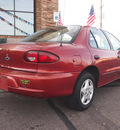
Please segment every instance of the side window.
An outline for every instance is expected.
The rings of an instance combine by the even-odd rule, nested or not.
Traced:
[[[90,46],[93,48],[97,48],[97,46],[94,38],[91,32],[90,31],[89,40]]]
[[[114,50],[120,50],[120,41],[118,39],[108,32],[104,31],[105,33],[108,37],[112,45]]]
[[[110,46],[105,36],[102,32],[101,30],[94,28],[92,28],[91,31],[93,34],[97,43],[98,47],[98,48],[103,49],[110,50]]]

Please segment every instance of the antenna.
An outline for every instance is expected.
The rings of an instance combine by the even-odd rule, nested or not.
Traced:
[[[62,46],[62,36],[64,27],[63,29],[63,26],[62,28],[63,24],[61,20],[61,11],[59,11],[59,13],[58,24],[61,28],[62,29],[61,32],[61,39],[60,46]]]
[[[102,0],[100,0],[100,28],[102,28]]]
[[[63,30],[62,28],[61,35],[60,45],[62,48],[63,44],[62,46],[62,42],[63,36],[62,38]]]

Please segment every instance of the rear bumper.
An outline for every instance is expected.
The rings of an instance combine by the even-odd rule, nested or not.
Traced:
[[[0,89],[14,93],[26,96],[39,97],[44,98],[60,96],[68,95],[72,94],[75,83],[79,74],[78,72],[64,73],[45,74],[34,73],[19,71],[18,71],[2,68],[0,68]],[[27,83],[22,83],[21,80],[28,81]]]

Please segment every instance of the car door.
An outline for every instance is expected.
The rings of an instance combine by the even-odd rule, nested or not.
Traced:
[[[117,71],[119,75],[117,76],[120,77],[120,42],[115,36],[110,33],[106,31],[104,31],[104,32],[112,45],[113,48],[115,53],[117,56],[117,61],[118,59],[117,66]]]
[[[99,29],[93,28],[91,28],[89,34],[89,39],[90,49],[89,47],[91,54],[91,55],[93,59],[93,64],[98,68],[99,72],[99,82],[98,86],[101,86],[109,82],[114,80],[116,76],[117,72],[116,74],[117,59],[118,61],[117,56],[114,52],[114,51],[110,45],[106,37],[103,32]]]

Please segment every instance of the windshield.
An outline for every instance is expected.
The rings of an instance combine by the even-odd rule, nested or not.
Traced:
[[[24,39],[24,40],[21,41],[24,42],[56,42],[69,43],[73,43],[77,36],[81,28],[81,26],[77,26],[77,25],[75,26],[60,26],[62,27],[57,26],[53,27],[49,27],[43,30],[41,30]]]

